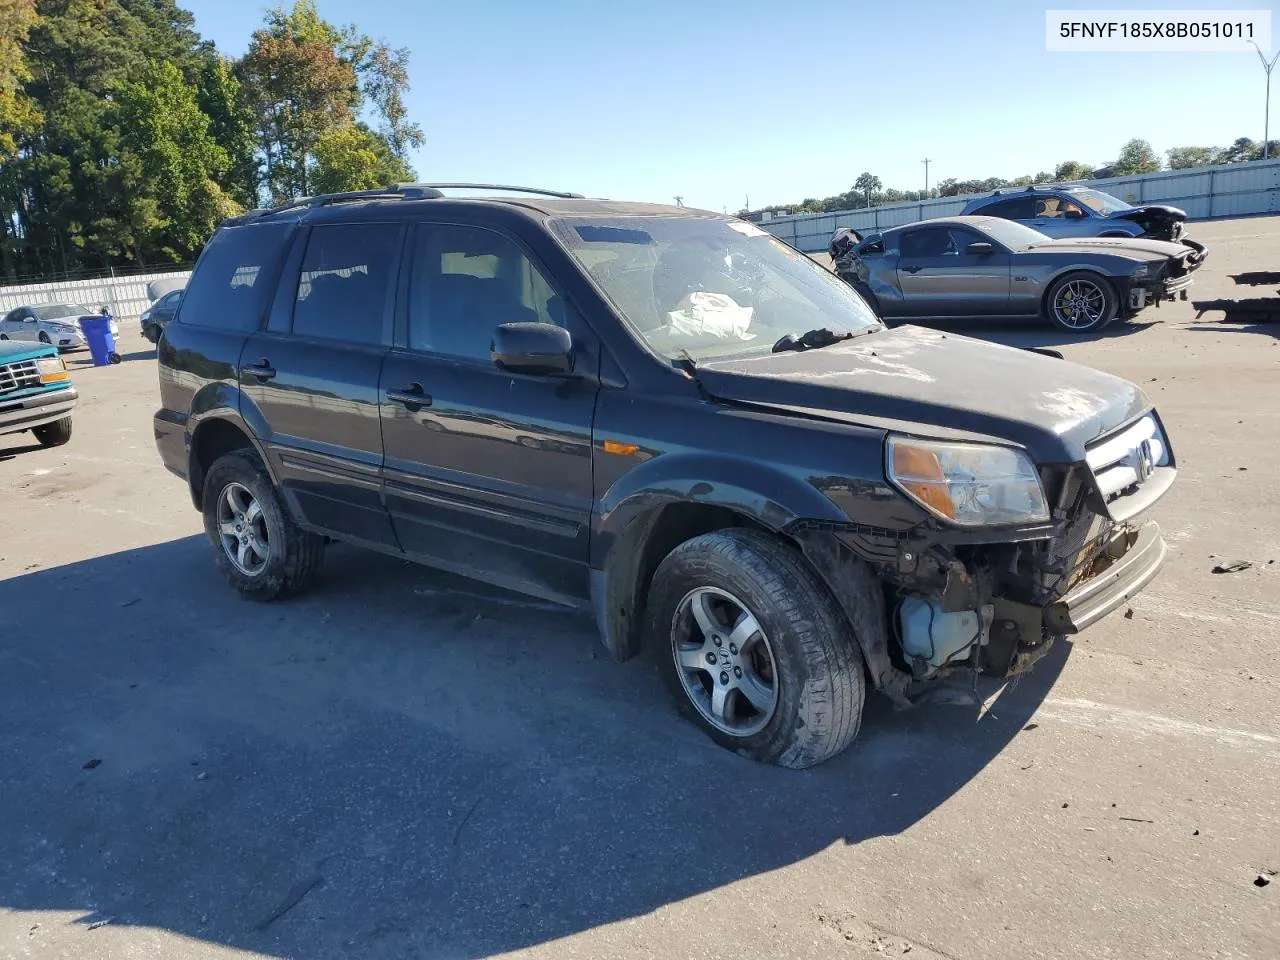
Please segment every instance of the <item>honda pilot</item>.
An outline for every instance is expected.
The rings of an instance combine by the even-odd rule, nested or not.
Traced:
[[[715,741],[750,758],[800,768],[829,759],[855,739],[868,687],[906,706],[939,677],[1015,676],[1029,670],[1058,638],[1080,632],[1121,606],[1157,574],[1167,548],[1149,512],[1174,481],[1176,462],[1162,419],[1133,383],[1053,357],[908,325],[886,330],[859,295],[828,270],[747,222],[710,212],[504,187],[473,198],[448,197],[440,185],[419,184],[308,199],[226,221],[208,244],[158,348],[161,403],[153,423],[160,455],[201,512],[216,563],[236,591],[263,602],[297,594],[317,583],[327,545],[338,540],[593,612],[602,644],[619,660],[650,650],[682,709]]]

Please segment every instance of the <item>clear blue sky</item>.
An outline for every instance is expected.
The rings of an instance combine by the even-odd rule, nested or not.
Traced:
[[[736,211],[748,195],[753,208],[847,191],[861,170],[870,170],[888,186],[917,190],[923,183],[922,157],[931,157],[930,180],[1032,174],[1069,158],[1101,166],[1131,137],[1147,138],[1159,152],[1182,145],[1225,145],[1240,136],[1263,139],[1264,75],[1255,53],[1047,54],[1044,11],[1053,9],[1271,9],[1278,43],[1280,20],[1275,4],[1244,0],[1222,3],[991,0],[987,2],[854,2],[850,0],[646,0],[630,3],[605,0],[473,0],[469,2],[318,0],[321,15],[412,50],[410,114],[424,129],[427,143],[414,159],[421,179],[517,183],[573,190],[593,196],[665,202],[680,193],[687,205]],[[178,0],[195,14],[199,31],[230,55],[241,55],[269,3],[258,0]],[[1280,139],[1280,65],[1271,133]]]

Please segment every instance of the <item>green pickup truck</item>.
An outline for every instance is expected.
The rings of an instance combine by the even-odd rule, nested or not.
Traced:
[[[55,346],[39,343],[7,341],[0,341],[0,435],[31,431],[41,445],[48,447],[64,444],[70,440],[72,431],[71,413],[78,397],[64,362]]]

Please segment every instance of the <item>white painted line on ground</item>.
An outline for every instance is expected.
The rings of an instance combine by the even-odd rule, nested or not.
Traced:
[[[1100,703],[1078,698],[1048,698],[1036,713],[1037,717],[1056,720],[1073,725],[1094,728],[1104,724],[1122,728],[1132,733],[1165,737],[1196,737],[1235,747],[1241,747],[1267,754],[1280,760],[1280,736],[1201,724],[1171,718],[1143,711]]]

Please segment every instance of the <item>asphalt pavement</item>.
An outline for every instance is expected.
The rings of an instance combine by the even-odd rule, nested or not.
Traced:
[[[758,766],[717,749],[677,715],[648,658],[613,664],[584,616],[353,548],[332,547],[321,583],[308,597],[266,607],[237,599],[219,578],[183,484],[162,469],[150,434],[157,393],[154,353],[126,322],[123,365],[97,369],[75,356],[73,376],[83,395],[70,445],[42,451],[25,436],[0,439],[0,957],[50,958],[380,958],[821,958],[891,956],[985,960],[1048,958],[1257,958],[1280,957],[1280,875],[1280,826],[1280,323],[1229,324],[1179,302],[1084,341],[1035,326],[977,326],[960,331],[1017,344],[1055,344],[1069,357],[1138,381],[1159,405],[1181,465],[1177,484],[1155,511],[1173,550],[1162,576],[1131,607],[1056,650],[1014,688],[985,687],[990,709],[937,701],[901,714],[873,696],[859,741],[837,760],[803,773]],[[1192,299],[1257,297],[1228,275],[1280,268],[1280,217],[1195,224],[1212,249]],[[1235,560],[1251,565],[1233,574],[1212,571]]]

